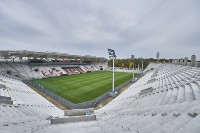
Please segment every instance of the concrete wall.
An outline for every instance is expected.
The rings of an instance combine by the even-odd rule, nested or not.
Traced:
[[[195,67],[200,68],[200,62],[195,62]]]
[[[196,57],[197,56],[193,55],[191,57],[191,62],[188,62],[188,57],[183,58],[185,59],[182,58],[178,59],[174,59],[172,60],[172,64],[179,65],[188,66],[200,68],[200,62],[196,62]]]
[[[180,65],[183,65],[183,58],[181,58],[180,61]]]
[[[187,62],[187,66],[191,66],[191,62]]]
[[[188,58],[189,57],[185,57],[184,62],[184,66],[187,66]]]
[[[7,104],[13,104],[13,100],[12,102],[11,97],[1,96],[0,97],[0,103]],[[2,88],[1,87],[1,89],[2,89]]]
[[[143,95],[150,93],[153,91],[153,88],[151,87],[143,90],[141,90],[141,92],[139,94],[140,96]]]
[[[0,99],[9,100],[11,100],[11,97],[1,96],[0,95]]]
[[[89,115],[87,116],[75,116],[69,117],[63,116],[65,117],[55,118],[51,119],[51,124],[55,124],[70,123],[75,122],[88,121],[92,121],[96,120],[96,115]],[[75,126],[74,128],[76,128]]]
[[[7,104],[13,104],[13,101],[12,100],[0,99],[0,103]]]
[[[175,65],[178,65],[179,63],[179,62],[176,58],[175,60]]]
[[[94,114],[94,108],[89,108],[87,109],[79,109],[69,110],[65,110],[64,115],[67,116],[77,116],[86,115],[87,111],[88,111],[92,114]]]
[[[193,55],[191,57],[191,67],[195,67],[196,57],[197,56]]]
[[[76,122],[87,121],[91,121],[96,120],[96,115],[94,113],[94,109],[92,108],[88,108],[86,109],[77,109],[69,110],[65,110],[65,116],[63,117],[58,117],[51,119],[51,124],[55,124],[68,123]]]
[[[5,89],[7,87],[5,85],[1,84],[0,85],[0,89]]]

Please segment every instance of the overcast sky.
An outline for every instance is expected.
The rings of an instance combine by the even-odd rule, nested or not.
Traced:
[[[179,58],[196,54],[198,59],[200,59],[200,0],[0,0],[0,50],[24,50],[43,51],[60,52],[72,54],[101,56],[108,58],[107,48],[111,48],[115,50],[118,58],[129,58],[132,53],[137,57],[156,57],[156,52],[160,51],[161,58]]]

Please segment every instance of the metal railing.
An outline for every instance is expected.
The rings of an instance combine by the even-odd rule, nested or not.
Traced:
[[[109,92],[107,92],[100,96],[92,100],[86,102],[78,103],[77,104],[73,103],[66,99],[60,96],[49,90],[45,88],[39,84],[36,83],[32,81],[26,80],[27,81],[22,81],[25,83],[31,85],[44,93],[58,101],[63,104],[73,109],[89,108],[92,107],[98,103],[99,103],[106,98],[109,97]],[[132,80],[130,80],[120,85],[113,90],[118,91],[122,88],[130,83],[131,83]]]

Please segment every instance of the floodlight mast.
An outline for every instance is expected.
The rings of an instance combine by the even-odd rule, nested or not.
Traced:
[[[114,56],[113,58],[113,74],[112,87],[112,91],[114,94]]]
[[[143,68],[144,70],[143,59],[142,61],[142,76],[143,74],[143,70],[144,72]]]
[[[114,95],[114,59],[116,58],[115,51],[111,49],[108,49],[109,57],[110,58],[113,60],[113,71],[112,69],[113,73],[112,84],[112,91]]]
[[[142,61],[142,72],[143,70],[143,59]]]
[[[133,71],[132,69],[133,73],[133,80],[132,78],[133,82],[135,82],[134,73],[134,55],[131,55],[131,59],[133,60]]]
[[[156,55],[157,59],[157,63],[159,63],[159,57],[160,55],[159,50]]]
[[[142,62],[141,74],[143,75],[144,63],[143,58],[140,57],[140,59]]]

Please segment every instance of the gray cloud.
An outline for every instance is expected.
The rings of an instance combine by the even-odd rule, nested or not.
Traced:
[[[116,50],[116,53],[119,58],[126,58],[133,54],[137,57],[155,57],[155,52],[160,51],[162,58],[179,58],[185,56],[191,56],[191,54],[196,54],[200,58],[199,50],[200,48],[200,24],[199,26],[200,18],[200,0],[154,0],[150,1],[146,0],[140,1],[142,0],[112,0],[108,1],[104,0],[91,0],[93,1],[85,0],[31,0],[27,1],[21,0],[10,1],[4,0],[0,0],[0,43],[1,49],[21,50],[52,51],[70,53],[68,54],[92,55],[108,57],[107,52],[107,48],[112,48]]]

